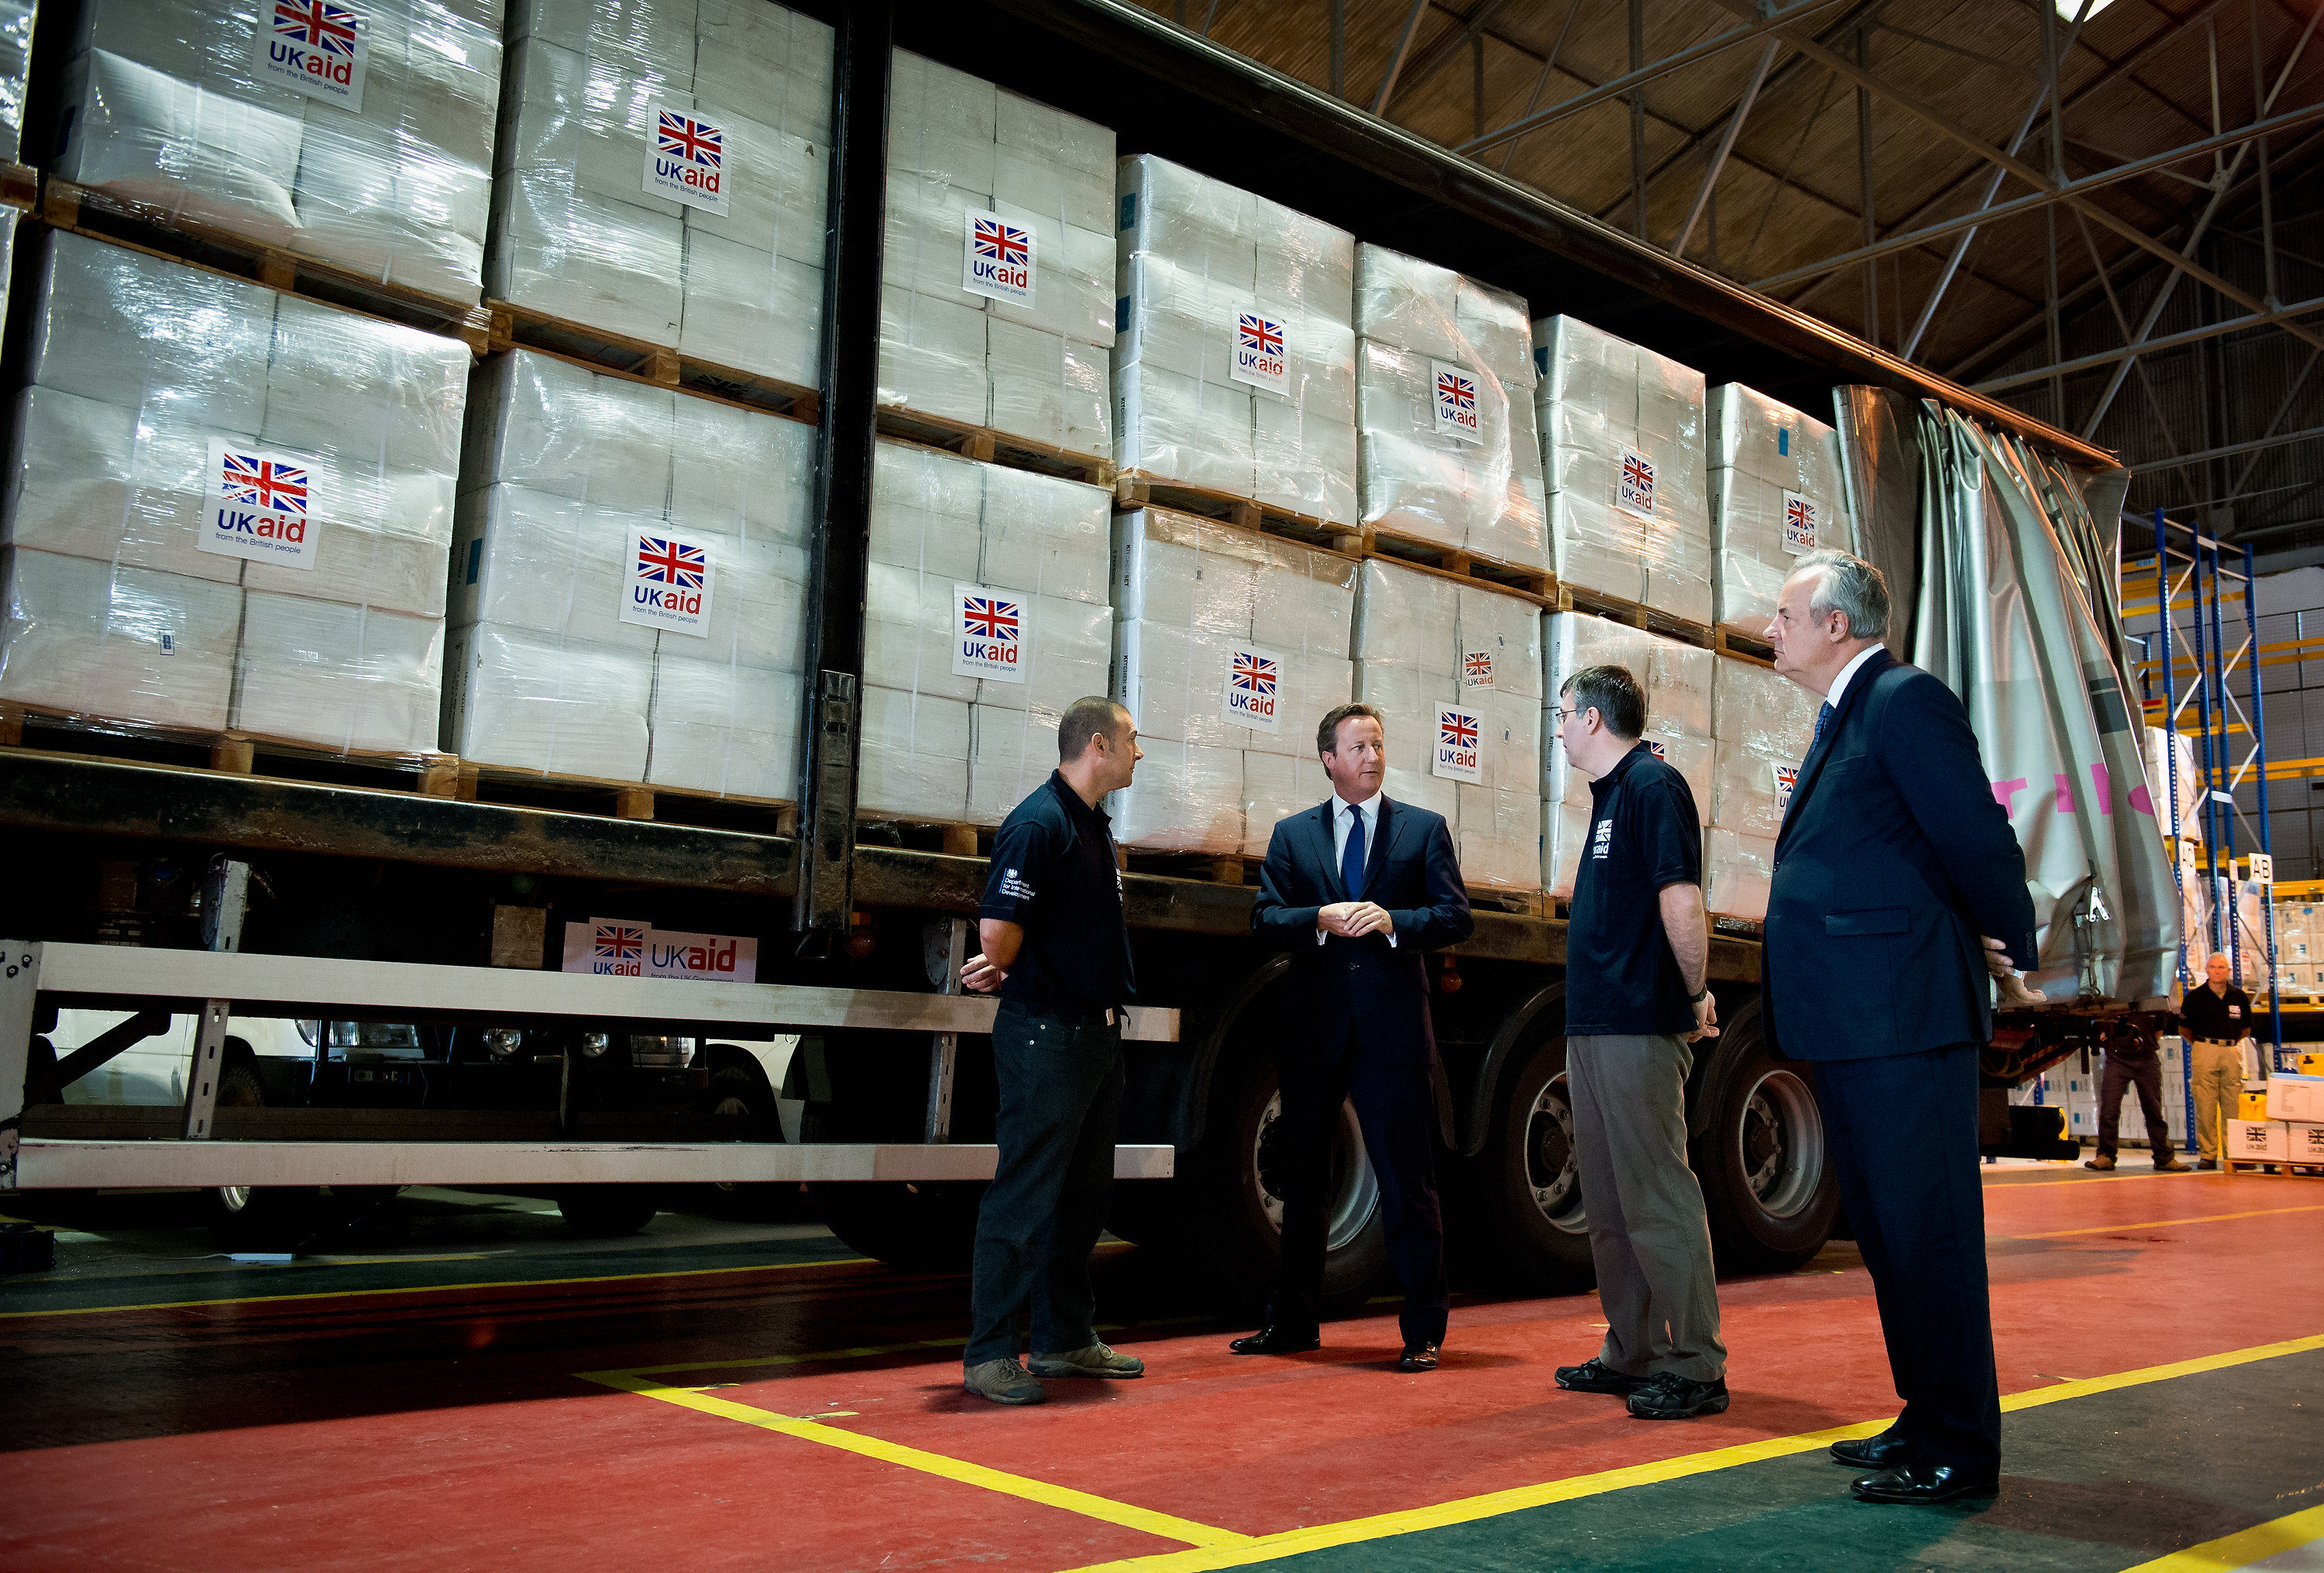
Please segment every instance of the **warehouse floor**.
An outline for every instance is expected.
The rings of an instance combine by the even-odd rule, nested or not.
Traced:
[[[1144,1382],[1054,1384],[1047,1406],[1004,1411],[965,1398],[958,1384],[964,1284],[855,1261],[816,1227],[731,1225],[666,1213],[643,1237],[613,1244],[566,1241],[543,1202],[408,1192],[403,1232],[377,1250],[263,1268],[191,1260],[193,1235],[88,1228],[64,1237],[57,1274],[0,1282],[0,1564],[11,1568],[1224,1568],[1290,1564],[1320,1569],[1622,1568],[2324,1568],[2324,1184],[2298,1179],[2150,1174],[2138,1164],[2103,1179],[2066,1164],[1989,1169],[1987,1191],[2007,1458],[1997,1501],[1925,1511],[1857,1505],[1821,1449],[1834,1436],[1871,1433],[1894,1412],[1866,1274],[1844,1242],[1797,1274],[1723,1284],[1735,1403],[1725,1416],[1677,1425],[1628,1421],[1616,1401],[1554,1391],[1549,1369],[1595,1347],[1593,1299],[1457,1300],[1445,1368],[1431,1376],[1396,1375],[1393,1307],[1331,1326],[1318,1354],[1262,1362],[1226,1355],[1227,1327],[1174,1291],[1142,1252],[1110,1246],[1100,1270],[1110,1338],[1149,1362]]]

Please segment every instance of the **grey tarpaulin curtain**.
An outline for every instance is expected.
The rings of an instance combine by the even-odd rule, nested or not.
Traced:
[[[2038,965],[2027,968],[2029,982],[2052,1000],[2101,999],[2127,1003],[2168,997],[2177,966],[2179,902],[2144,771],[2142,722],[2134,706],[2119,609],[2116,472],[2077,473],[1929,400],[1914,409],[1908,445],[1896,395],[1845,388],[1837,399],[1860,545],[1889,578],[1895,602],[1913,608],[1909,634],[1893,628],[1890,647],[1944,680],[1964,699],[1987,770],[2024,849],[2041,930]],[[1902,468],[1913,467],[1915,526],[1909,556],[1902,543]]]

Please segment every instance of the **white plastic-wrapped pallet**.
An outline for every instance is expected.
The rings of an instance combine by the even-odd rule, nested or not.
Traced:
[[[1711,529],[1717,564],[1716,614],[1719,622],[1758,636],[1774,613],[1781,588],[1797,557],[1821,548],[1853,550],[1853,536],[1841,475],[1838,437],[1833,428],[1740,383],[1712,388],[1709,396]]]
[[[1541,736],[1543,689],[1540,609],[1529,601],[1463,584],[1443,575],[1371,560],[1362,565],[1351,647],[1358,698],[1383,711],[1388,763],[1384,789],[1388,796],[1442,813],[1452,831],[1464,879],[1472,888],[1526,892],[1541,888]]]
[[[1765,916],[1775,842],[1794,781],[1809,749],[1821,700],[1817,695],[1754,662],[1721,658],[1715,662],[1712,686],[1713,727],[1717,741],[1706,851],[1706,900],[1713,915],[1757,920]]]
[[[1560,580],[1707,625],[1712,618],[1712,558],[1705,450],[1706,390],[1702,374],[1568,316],[1533,323],[1539,381],[1536,392],[1544,452],[1553,566]]]
[[[1402,535],[1530,569],[1546,566],[1542,453],[1533,402],[1536,374],[1526,306],[1521,298],[1368,242],[1358,247],[1355,294],[1362,521]]]
[[[1125,473],[1246,497],[1332,523],[1357,521],[1355,336],[1352,322],[1355,244],[1352,235],[1281,206],[1148,154],[1120,160],[1117,174],[1115,393],[1120,462]]]
[[[892,63],[879,402],[958,425],[991,428],[1044,450],[1110,460],[1114,450],[1108,407],[1110,349],[1114,335],[1111,226],[1114,133],[919,56],[898,50]]]
[[[1112,692],[1135,716],[1147,754],[1132,786],[1114,797],[1115,832],[1123,844],[1149,849],[1263,855],[1277,821],[1323,800],[1332,789],[1315,757],[1316,727],[1326,712],[1349,700],[1353,681],[1349,652],[1358,564],[1347,557],[1176,511],[1148,507],[1116,516],[1112,591],[1119,617]]]
[[[385,0],[356,7],[259,6],[244,0],[88,0],[81,7],[64,91],[67,117],[56,171],[65,179],[450,300],[478,299],[502,68],[501,0]]]
[[[765,0],[518,0],[511,14],[509,70],[493,191],[486,292],[518,308],[679,352],[724,367],[811,387],[817,380],[826,237],[833,34],[828,25]]]
[[[55,592],[34,623],[13,623],[0,669],[0,696],[106,724],[224,730],[336,750],[405,754],[432,751],[441,662],[444,574],[470,354],[462,344],[78,236],[57,233],[45,244],[0,535],[16,551],[19,607],[41,603],[43,583]],[[203,656],[179,664],[174,635],[146,684],[118,677],[131,652],[103,648],[167,622],[157,609],[174,596],[192,626],[223,623],[231,690],[193,675]],[[98,578],[35,558],[73,557],[114,578],[116,598],[139,610],[97,610],[78,621],[57,611]],[[186,682],[208,697],[181,704],[172,690]]]
[[[22,158],[22,143],[34,10],[31,0],[0,0],[0,160],[16,161]]]
[[[1642,737],[1686,779],[1700,814],[1707,821],[1713,774],[1712,652],[1632,626],[1582,612],[1550,613],[1545,626],[1548,678],[1544,692],[1542,877],[1548,890],[1561,897],[1571,896],[1593,806],[1589,777],[1572,767],[1556,736],[1561,686],[1577,671],[1589,667],[1615,664],[1628,668],[1646,690],[1646,722]]]
[[[1106,693],[1113,614],[1107,599],[1109,492],[1094,486],[982,463],[912,444],[881,440],[875,454],[864,647],[864,718],[857,801],[865,814],[995,825],[1056,767],[1056,729],[1074,699]]]
[[[2202,816],[2203,784],[2198,772],[2192,738],[2152,726],[2145,728],[2147,783],[2151,801],[2158,806],[2163,832],[2200,841],[2203,838]],[[2172,813],[2174,780],[2176,787],[2176,814]]]
[[[792,419],[601,373],[550,355],[518,349],[477,370],[462,459],[444,715],[445,745],[468,760],[530,773],[595,777],[767,800],[796,796],[813,429]]]

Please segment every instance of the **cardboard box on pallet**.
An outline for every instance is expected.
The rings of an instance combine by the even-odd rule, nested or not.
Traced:
[[[2324,1076],[2278,1072],[2268,1079],[2266,1089],[2268,1118],[2276,1120],[2324,1121]]]
[[[1137,848],[1264,855],[1276,823],[1327,797],[1332,788],[1316,759],[1316,727],[1325,713],[1351,697],[1353,676],[1349,653],[1359,565],[1345,557],[1165,509],[1145,508],[1116,515],[1112,557],[1117,628],[1112,694],[1132,710],[1148,755],[1132,786],[1113,798],[1117,839]]]
[[[1713,832],[1709,843],[1707,898],[1715,915],[1764,919],[1775,842],[1799,768],[1806,757],[1820,697],[1756,663],[1720,657],[1712,665],[1713,729],[1717,739],[1708,821]]]
[[[721,795],[788,799],[798,793],[799,680],[805,659],[806,520],[812,494],[813,429],[796,421],[594,371],[551,356],[518,349],[477,368],[463,455],[450,595],[454,638],[444,711],[444,745],[466,759],[518,772],[635,782]]]
[[[1524,568],[1546,569],[1541,449],[1532,400],[1536,376],[1527,309],[1522,298],[1368,242],[1357,248],[1355,327],[1359,336],[1357,381],[1362,522]]]
[[[89,0],[81,7],[62,97],[66,114],[54,172],[67,179],[449,300],[478,299],[502,67],[501,0],[386,0],[362,7],[343,25],[221,0],[164,6],[140,0]],[[325,66],[310,73],[281,60],[293,51]]]
[[[1706,387],[1702,373],[1563,315],[1532,324],[1539,377],[1536,397],[1545,469],[1552,565],[1560,581],[1707,625],[1712,619],[1712,554],[1705,463]]]
[[[417,755],[435,749],[446,563],[469,354],[461,344],[77,235],[55,234],[45,244],[0,536],[15,551],[0,696],[112,724],[213,731],[231,728],[327,750]]]
[[[601,7],[569,0],[519,0],[511,15],[508,79],[494,176],[486,291],[518,307],[742,371],[812,387],[817,381],[826,236],[833,34],[827,24],[765,0],[619,0]]]
[[[1257,501],[1314,519],[1351,525],[1358,519],[1354,307],[1355,242],[1347,233],[1150,154],[1119,160],[1117,179],[1115,390],[1120,463],[1125,471]]]
[[[2287,1161],[2292,1157],[2291,1127],[2284,1122],[2277,1120],[2255,1121],[2239,1119],[2227,1121],[2227,1138],[2221,1150],[2227,1159]]]
[[[2316,1164],[2324,1164],[2324,1122],[2296,1121],[2288,1123],[2286,1128],[2288,1156],[2292,1163]]]
[[[1646,689],[1647,715],[1644,738],[1686,778],[1700,816],[1706,817],[1712,780],[1711,651],[1582,612],[1548,614],[1544,627],[1548,675],[1544,687],[1542,876],[1548,889],[1560,897],[1571,896],[1593,803],[1589,778],[1570,764],[1555,736],[1559,690],[1574,671],[1591,665],[1618,665],[1628,667]]]
[[[1717,568],[1716,620],[1757,634],[1774,613],[1778,593],[1797,557],[1823,547],[1852,551],[1855,543],[1840,471],[1838,437],[1831,427],[1738,382],[1711,389],[1709,395],[1711,522]]]
[[[1110,347],[1114,336],[1113,132],[908,51],[895,51],[891,88],[879,402],[970,427],[989,427],[1046,450],[1111,459]]]

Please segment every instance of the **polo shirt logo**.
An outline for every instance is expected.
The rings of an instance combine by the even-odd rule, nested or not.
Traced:
[[[1001,884],[1001,893],[1010,899],[1029,900],[1035,897],[1035,890],[1020,878],[1019,869],[1014,867],[1004,869]]]
[[[1591,852],[1593,860],[1604,860],[1609,855],[1613,823],[1609,817],[1600,821],[1594,828]]]

